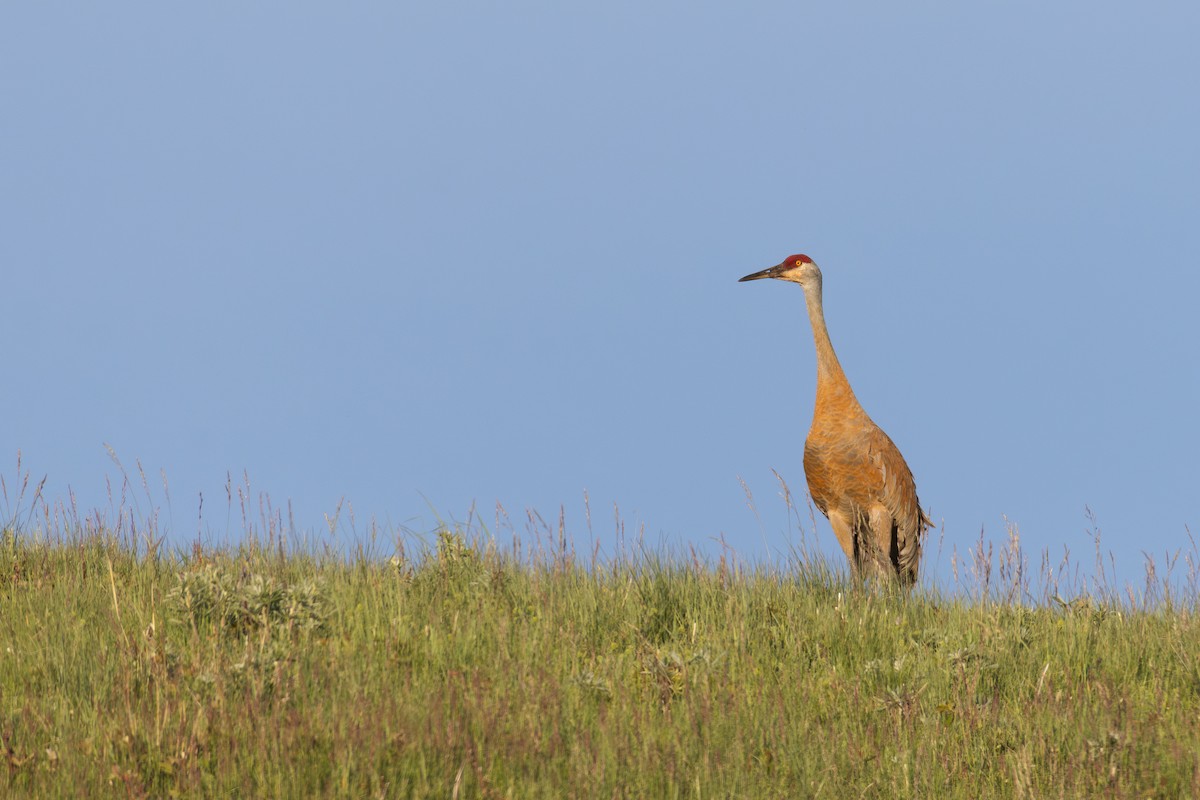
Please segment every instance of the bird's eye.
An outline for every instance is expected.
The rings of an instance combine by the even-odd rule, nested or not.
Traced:
[[[799,267],[803,264],[802,260],[797,259],[795,262],[795,266]]]

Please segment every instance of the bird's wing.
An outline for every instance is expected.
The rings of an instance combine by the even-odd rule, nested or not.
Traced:
[[[880,471],[882,488],[880,501],[888,511],[893,521],[896,539],[897,562],[896,567],[901,578],[910,581],[915,580],[921,552],[921,543],[925,530],[932,524],[920,507],[912,473],[899,450],[883,430],[875,427],[870,450],[872,460]]]

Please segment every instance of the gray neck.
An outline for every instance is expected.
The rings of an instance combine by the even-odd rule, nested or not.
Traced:
[[[822,288],[819,281],[814,285],[805,287],[806,306],[813,333],[817,362],[817,373],[818,393],[825,391],[844,392],[853,398],[853,393],[832,345],[827,328],[823,311]]]

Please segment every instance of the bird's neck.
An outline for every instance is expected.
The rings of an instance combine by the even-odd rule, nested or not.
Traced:
[[[831,343],[824,316],[821,292],[819,286],[814,290],[805,292],[807,310],[813,333],[816,352],[817,368],[817,397],[816,401],[818,408],[829,403],[844,405],[848,403],[855,408],[861,408],[852,390]]]

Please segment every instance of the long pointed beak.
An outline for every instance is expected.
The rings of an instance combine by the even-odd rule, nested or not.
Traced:
[[[739,279],[739,282],[743,282],[767,278],[774,278],[778,276],[782,269],[782,265],[778,265],[747,275]]]

